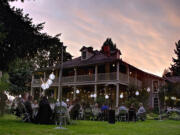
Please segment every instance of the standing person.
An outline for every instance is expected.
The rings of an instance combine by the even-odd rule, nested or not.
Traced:
[[[42,124],[50,124],[51,122],[52,111],[49,103],[47,98],[44,96],[41,100],[39,104],[39,107],[37,117],[37,123]]]
[[[6,93],[5,95],[4,91],[0,91],[0,116],[3,116],[4,114],[6,104],[7,98],[8,100]]]

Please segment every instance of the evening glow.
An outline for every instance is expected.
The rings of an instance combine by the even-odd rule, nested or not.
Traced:
[[[169,67],[172,62],[172,58],[174,55],[173,49],[175,48],[175,44],[180,38],[180,12],[179,8],[180,4],[179,0],[130,0],[59,0],[30,0],[23,3],[19,2],[14,2],[10,4],[13,6],[24,9],[24,13],[29,13],[35,24],[45,22],[45,26],[44,31],[51,35],[55,35],[62,32],[61,41],[67,46],[67,50],[75,57],[79,56],[80,54],[79,50],[83,45],[92,47],[99,50],[107,37],[111,37],[113,41],[122,52],[122,59],[127,62],[145,71],[161,76],[164,69]]]

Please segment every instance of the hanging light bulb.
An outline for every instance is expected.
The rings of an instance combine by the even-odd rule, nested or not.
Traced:
[[[44,83],[44,90],[48,89],[49,87],[50,86],[46,83]]]
[[[66,99],[66,102],[69,102],[69,99]]]
[[[95,96],[92,94],[89,96],[92,98]]]
[[[49,80],[48,78],[47,83],[49,86],[52,85],[53,82],[50,78]]]
[[[76,93],[77,94],[81,93],[80,92],[77,88]]]
[[[123,97],[123,93],[121,93],[120,96],[121,100]]]
[[[105,99],[108,99],[110,97],[107,95],[105,95]]]
[[[139,95],[139,91],[136,91],[135,95],[138,96]]]
[[[42,82],[41,87],[44,91],[46,88],[46,87],[45,83],[43,83]]]
[[[49,75],[49,79],[54,80],[55,78],[55,76],[53,72]]]
[[[147,91],[148,92],[150,92],[150,88],[148,86]]]
[[[98,96],[95,94],[92,96],[95,98]]]

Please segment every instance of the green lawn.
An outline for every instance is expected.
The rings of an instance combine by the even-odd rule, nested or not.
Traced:
[[[117,122],[117,123],[113,125],[106,122],[83,121],[76,121],[75,124],[71,125],[67,127],[69,129],[65,130],[57,130],[55,129],[56,125],[39,125],[28,123],[24,123],[19,120],[17,120],[14,116],[8,115],[7,115],[2,118],[0,118],[0,135],[180,135],[180,121],[172,121],[168,120],[164,121],[154,121],[136,122],[137,123],[132,122],[128,123],[124,122]]]

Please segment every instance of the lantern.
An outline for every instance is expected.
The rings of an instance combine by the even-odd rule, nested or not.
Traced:
[[[55,78],[55,76],[53,72],[49,75],[49,79],[52,80],[56,79]]]
[[[49,86],[52,85],[53,82],[50,78],[49,80],[48,78],[47,83]]]

